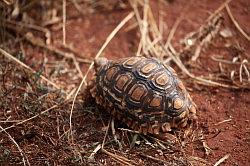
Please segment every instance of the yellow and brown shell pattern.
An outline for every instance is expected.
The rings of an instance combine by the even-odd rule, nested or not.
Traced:
[[[150,133],[156,135],[169,132],[173,129],[179,129],[184,128],[196,119],[196,107],[180,79],[179,80],[175,72],[171,67],[164,65],[154,58],[136,57],[129,57],[131,58],[126,58],[115,61],[111,61],[104,59],[96,62],[96,75],[92,82],[91,94],[96,100],[97,104],[102,106],[117,118],[121,120],[133,129],[144,134]]]

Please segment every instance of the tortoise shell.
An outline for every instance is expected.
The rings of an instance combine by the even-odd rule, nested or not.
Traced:
[[[184,128],[192,123],[196,116],[196,107],[186,89],[174,70],[170,67],[163,64],[154,58],[136,57],[131,57],[114,61],[110,61],[104,58],[96,60],[95,64],[96,66],[96,73],[94,79],[92,80],[90,93],[95,99],[97,104],[101,105],[103,107],[113,115],[124,122],[130,127],[135,130],[145,134],[150,133],[156,135],[167,133],[174,129],[179,129]]]

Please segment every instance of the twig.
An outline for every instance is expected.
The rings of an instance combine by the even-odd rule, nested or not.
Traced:
[[[44,31],[46,37],[47,37],[46,41],[46,45],[40,38],[34,37],[34,36],[31,32],[27,32],[24,36],[21,32],[20,28],[15,28],[19,26],[11,26],[7,25],[9,29],[11,29],[15,31],[15,32],[19,34],[27,41],[33,45],[36,46],[40,47],[53,53],[62,57],[68,58],[73,60],[76,53],[76,51],[69,47],[66,46],[68,45],[63,45],[63,47],[68,48],[71,52],[75,53],[74,54],[61,51],[61,50],[51,45],[49,45],[50,41],[50,32],[45,28],[34,25],[29,25],[24,24],[25,26],[35,26],[31,28],[37,28],[34,30],[39,30]],[[87,63],[92,63],[87,59],[86,59],[75,57],[75,58],[78,62]],[[23,23],[19,23],[16,25],[22,26],[23,24]],[[27,27],[29,28],[31,27]],[[20,24],[22,25],[19,25]],[[40,28],[42,29],[39,29]]]
[[[217,161],[214,165],[215,166],[217,166],[224,162],[225,160],[229,158],[229,156],[231,155],[227,154],[226,155]]]
[[[118,140],[117,136],[115,132],[114,122],[114,118],[112,118],[111,123],[111,130],[115,141],[118,145],[119,146],[119,150],[123,149],[122,148],[122,146],[119,140]]]
[[[58,107],[58,105],[53,105],[53,106],[45,110],[38,114],[27,119],[21,121],[8,127],[4,128],[0,130],[0,133],[4,131],[5,132],[7,130],[15,127],[26,122],[36,118],[39,116],[44,114],[53,109]]]
[[[119,130],[123,131],[127,131],[131,133],[140,134],[140,132],[139,131],[129,130],[131,129],[118,128]]]
[[[105,133],[105,135],[102,142],[102,146],[101,146],[103,149],[105,144],[106,138],[108,134],[109,129],[112,117],[111,116],[108,124],[107,129]]]
[[[50,51],[66,58],[72,59],[75,66],[81,78],[83,78],[83,75],[80,69],[79,64],[77,61],[77,59],[73,53],[66,53],[50,45],[46,45],[41,41],[37,38],[34,37],[32,33],[28,33],[25,35],[25,39],[31,43],[32,44],[36,46],[38,46],[46,49]]]
[[[136,142],[139,135],[140,134],[134,134],[132,140],[130,144],[130,148],[131,150],[134,146]]]
[[[205,154],[208,156],[211,152],[212,154],[212,149],[208,146],[205,139],[204,138],[203,132],[201,131],[200,135],[201,133],[201,139],[200,140],[202,143],[202,145],[205,151]]]
[[[182,9],[182,13],[181,14],[174,23],[169,33],[167,40],[165,44],[165,48],[171,47],[172,46],[171,43],[172,38],[173,38],[178,26],[179,26],[180,22],[182,21],[185,16],[185,14],[188,10],[190,7],[190,5],[188,5],[194,3],[193,2],[193,0],[192,0],[189,2],[190,3],[187,5]]]
[[[187,159],[188,161],[191,165],[192,166],[198,165],[199,166],[204,166],[208,165],[208,162],[205,160],[201,158],[193,156],[189,156]]]
[[[204,46],[208,45],[211,41],[216,35],[218,33],[222,22],[222,18],[221,14],[218,14],[208,21],[207,21],[205,25],[200,26],[198,30],[195,31],[190,33],[184,38],[184,42],[186,45],[184,49],[185,50],[182,50],[180,54],[182,54],[186,52],[191,52],[194,54],[191,58],[191,62],[193,62],[197,60],[203,47]]]
[[[227,60],[218,58],[215,56],[211,56],[211,59],[215,61],[227,64],[232,64],[239,65],[242,64],[238,62],[234,62]]]
[[[98,145],[93,151],[88,158],[88,160],[93,160],[94,159],[94,155],[103,147],[101,146],[103,145],[99,144]]]
[[[173,37],[175,33],[178,26],[182,20],[183,18],[182,14],[175,22],[172,28],[169,33],[167,40],[165,44],[165,48],[168,48]]]
[[[46,44],[48,44],[48,46],[51,42],[51,32],[46,28],[39,26],[40,25],[29,24],[22,22],[16,22],[16,21],[1,19],[0,17],[0,21],[6,22],[6,23],[14,25],[16,27],[22,28],[23,27],[35,30],[36,31],[38,31],[43,32],[46,38]],[[9,28],[14,29],[13,27],[8,26]],[[18,31],[21,31],[19,28]]]
[[[74,6],[78,11],[80,13],[83,15],[84,13],[82,8],[81,10],[81,8],[77,2],[76,0],[71,0]]]
[[[7,5],[11,5],[15,2],[13,0],[3,0]]]
[[[27,162],[28,165],[30,166],[29,160],[27,158],[24,152],[23,151],[14,139],[8,132],[4,130],[2,126],[0,126],[0,129],[5,132],[13,143],[15,144],[19,151],[22,157],[23,162],[24,166],[26,166],[26,163]],[[26,158],[26,162],[25,159],[25,157]]]
[[[66,0],[63,0],[63,45],[66,45]]]
[[[113,38],[116,34],[125,24],[126,23],[134,16],[134,12],[130,12],[118,25],[109,35],[99,51],[98,52],[95,57],[95,59],[99,57],[108,44]],[[73,143],[72,127],[72,115],[75,103],[76,98],[79,92],[82,87],[83,84],[86,83],[86,79],[90,71],[94,65],[94,62],[92,62],[89,67],[79,86],[74,96],[73,101],[70,112],[70,127],[69,131],[70,129],[71,138],[72,140],[71,140]]]
[[[201,49],[202,51],[202,46],[205,45],[210,42],[213,37],[218,33],[221,23],[220,18],[222,18],[219,13],[220,13],[231,0],[226,0],[221,6],[210,15],[206,21],[209,24],[205,26],[201,26],[199,29],[199,32],[192,33],[191,36],[197,36],[193,39],[187,39],[187,47],[183,49],[186,50],[187,50],[192,46],[194,46],[198,41],[198,47],[197,45],[194,51],[194,54],[191,59],[191,62],[196,60],[200,55]],[[220,15],[219,16],[219,17],[216,16]]]
[[[138,47],[137,51],[136,56],[140,56],[142,48],[142,41],[140,41]]]
[[[151,23],[150,25],[151,29],[149,30],[152,30],[152,36],[155,38],[162,38],[160,39],[164,38],[162,36],[162,34],[158,28],[156,21],[154,18],[153,12],[154,13],[149,5],[148,14],[148,18]]]
[[[250,41],[250,36],[248,36],[240,26],[232,14],[230,9],[227,3],[225,6],[228,14],[230,18],[239,32],[249,41]]]
[[[0,123],[13,123],[23,121],[21,120],[1,120]]]
[[[194,54],[191,58],[191,61],[196,61],[200,55],[202,49],[202,45],[203,46],[205,42],[204,41],[206,40],[204,40],[200,43],[199,43],[195,50]]]
[[[137,7],[137,1],[135,1],[129,0],[129,2],[133,8],[135,15],[136,19],[138,23],[141,34],[142,37],[143,32],[142,33],[143,29],[143,25],[142,22],[143,22],[141,18],[140,19],[140,15]],[[141,36],[141,38],[138,46],[138,47],[137,51],[136,56],[140,56],[142,48],[143,48],[143,43],[142,43],[143,41]]]
[[[162,43],[162,46],[165,51],[173,60],[180,69],[186,74],[193,79],[197,81],[196,82],[204,85],[215,86],[220,86],[222,87],[235,89],[239,89],[239,87],[235,86],[232,85],[232,86],[226,84],[220,83],[210,80],[205,79],[201,77],[198,77],[189,72],[187,69],[178,57],[171,52],[171,51],[166,49]]]
[[[246,72],[248,82],[250,82],[250,74],[248,70],[248,69],[245,64],[249,63],[248,62],[245,58],[241,63],[239,71],[240,80],[241,84],[243,80],[242,75],[242,71],[244,67],[245,74]]]
[[[101,151],[106,154],[112,157],[112,159],[113,159],[123,165],[134,166],[132,165],[137,165],[136,161],[135,163],[134,161],[133,164],[132,164],[128,162],[132,162],[132,161],[128,159],[121,156],[116,155],[110,152],[109,152],[106,150],[102,148]]]
[[[221,132],[221,131],[220,129],[217,133],[212,136],[208,138],[199,138],[188,142],[185,144],[190,144],[195,142],[198,141],[202,141],[212,139],[218,136]]]
[[[149,10],[148,0],[144,0],[143,9],[143,18],[141,23],[142,25],[141,24],[142,27],[141,36],[142,46],[143,52],[146,56],[148,53],[148,49],[146,49],[147,45],[148,24],[148,8]]]
[[[144,154],[140,154],[140,156],[141,156],[151,159],[151,160],[165,164],[169,165],[167,164],[169,164],[167,161],[157,158]]]
[[[229,118],[231,119],[227,119],[219,122],[213,125],[218,125],[223,123],[231,121],[233,119]]]
[[[8,58],[12,60],[20,65],[25,68],[32,72],[33,74],[37,73],[37,72],[22,62],[10,54],[4,50],[0,48],[0,53],[1,53]],[[61,88],[51,81],[42,75],[40,75],[40,78],[48,83],[57,89],[61,90]]]
[[[68,50],[74,54],[80,57],[83,57],[86,56],[79,51],[75,49],[77,48],[73,48],[75,47],[71,44],[67,44],[65,45],[59,42],[60,47],[62,47],[64,49]],[[89,60],[89,58],[87,59],[89,64],[90,61],[90,63],[93,61]],[[76,58],[79,59],[81,58]]]
[[[233,0],[227,0],[223,3],[222,4],[218,9],[213,12],[214,13],[210,15],[206,21],[208,21],[208,22],[212,19],[217,15],[219,14],[217,13],[219,13],[225,8],[227,4],[228,4]]]
[[[39,38],[33,37],[35,36],[31,33],[30,32],[26,33],[24,37],[25,37],[25,39],[33,45],[43,48],[60,56],[68,58],[72,58],[72,56],[68,53],[66,53],[50,45],[45,45],[43,41]]]

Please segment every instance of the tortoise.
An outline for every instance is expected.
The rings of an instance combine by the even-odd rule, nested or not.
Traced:
[[[154,58],[148,58],[141,56],[131,57],[111,61],[105,58],[97,58],[94,63],[95,69],[95,74],[89,85],[91,95],[95,100],[96,103],[101,106],[119,120],[123,121],[127,126],[140,133],[145,134],[150,134],[162,140],[172,140],[177,137],[173,137],[173,131],[180,130],[185,130],[191,127],[195,123],[197,118],[196,113],[197,108],[183,84],[181,80],[177,76],[176,72],[171,67],[164,64]]]

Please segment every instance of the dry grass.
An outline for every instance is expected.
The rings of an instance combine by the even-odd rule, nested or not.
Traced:
[[[195,63],[199,60],[202,50],[212,43],[218,35],[222,16],[220,15],[225,8],[237,28],[248,41],[250,37],[239,27],[228,6],[231,1],[227,1],[212,13],[204,24],[190,35],[185,38],[187,45],[178,50],[171,45],[179,26],[185,18],[184,13],[177,19],[166,38],[164,34],[164,29],[159,25],[163,24],[161,18],[158,24],[149,0],[132,0],[127,3],[121,1],[108,4],[102,1],[78,1],[74,0],[61,2],[29,1],[24,1],[25,3],[16,4],[6,0],[0,3],[0,23],[1,40],[0,47],[0,77],[0,107],[3,111],[0,115],[0,135],[4,137],[4,133],[10,140],[0,139],[0,152],[11,151],[5,156],[0,154],[0,164],[10,164],[21,162],[25,165],[46,164],[100,164],[103,159],[108,163],[126,165],[140,165],[154,163],[170,165],[181,165],[206,164],[205,160],[189,156],[186,152],[182,141],[177,146],[167,143],[154,141],[150,138],[140,137],[132,131],[125,129],[115,131],[115,125],[111,124],[113,136],[109,132],[110,125],[105,125],[107,119],[102,118],[108,115],[100,115],[95,111],[96,107],[90,107],[82,108],[82,89],[86,88],[87,80],[94,64],[93,60],[102,55],[112,39],[129,21],[140,35],[138,45],[135,56],[155,57],[168,64],[174,65],[188,78],[192,84],[201,84],[207,86],[221,87],[233,89],[249,89],[250,78],[249,73],[249,62],[245,59],[239,59],[236,63],[226,59],[213,58],[216,62],[236,66],[237,71],[223,71],[223,75],[232,75],[222,80],[218,75],[209,76],[197,76],[190,71],[189,61]],[[99,6],[103,10],[111,10],[117,6],[121,8],[128,8],[129,12],[111,32],[93,59],[86,58],[67,44],[67,33],[66,29],[68,18],[67,5],[76,8],[79,15],[86,15],[80,8],[84,8],[93,13]],[[31,45],[35,48],[49,51],[43,54],[46,58],[51,60],[51,67],[43,64],[32,66],[21,58],[26,54],[23,45]],[[53,44],[50,26],[59,24],[62,29],[62,34],[61,48]],[[33,14],[33,18],[27,15],[29,8],[31,13],[42,6],[47,9],[42,11],[41,15]],[[225,156],[214,165],[218,165],[230,156]],[[84,73],[81,69],[83,65],[89,64],[88,68]],[[204,138],[195,138],[206,146]],[[59,73],[61,64],[63,68],[63,77]],[[99,132],[96,127],[107,129]],[[19,58],[16,50],[22,50]],[[48,54],[52,54],[53,58],[47,58]],[[188,56],[188,59],[182,58]],[[33,142],[32,146],[29,141]],[[134,147],[135,144],[140,146]],[[156,157],[152,156],[157,153]],[[188,53],[193,55],[185,55]]]

